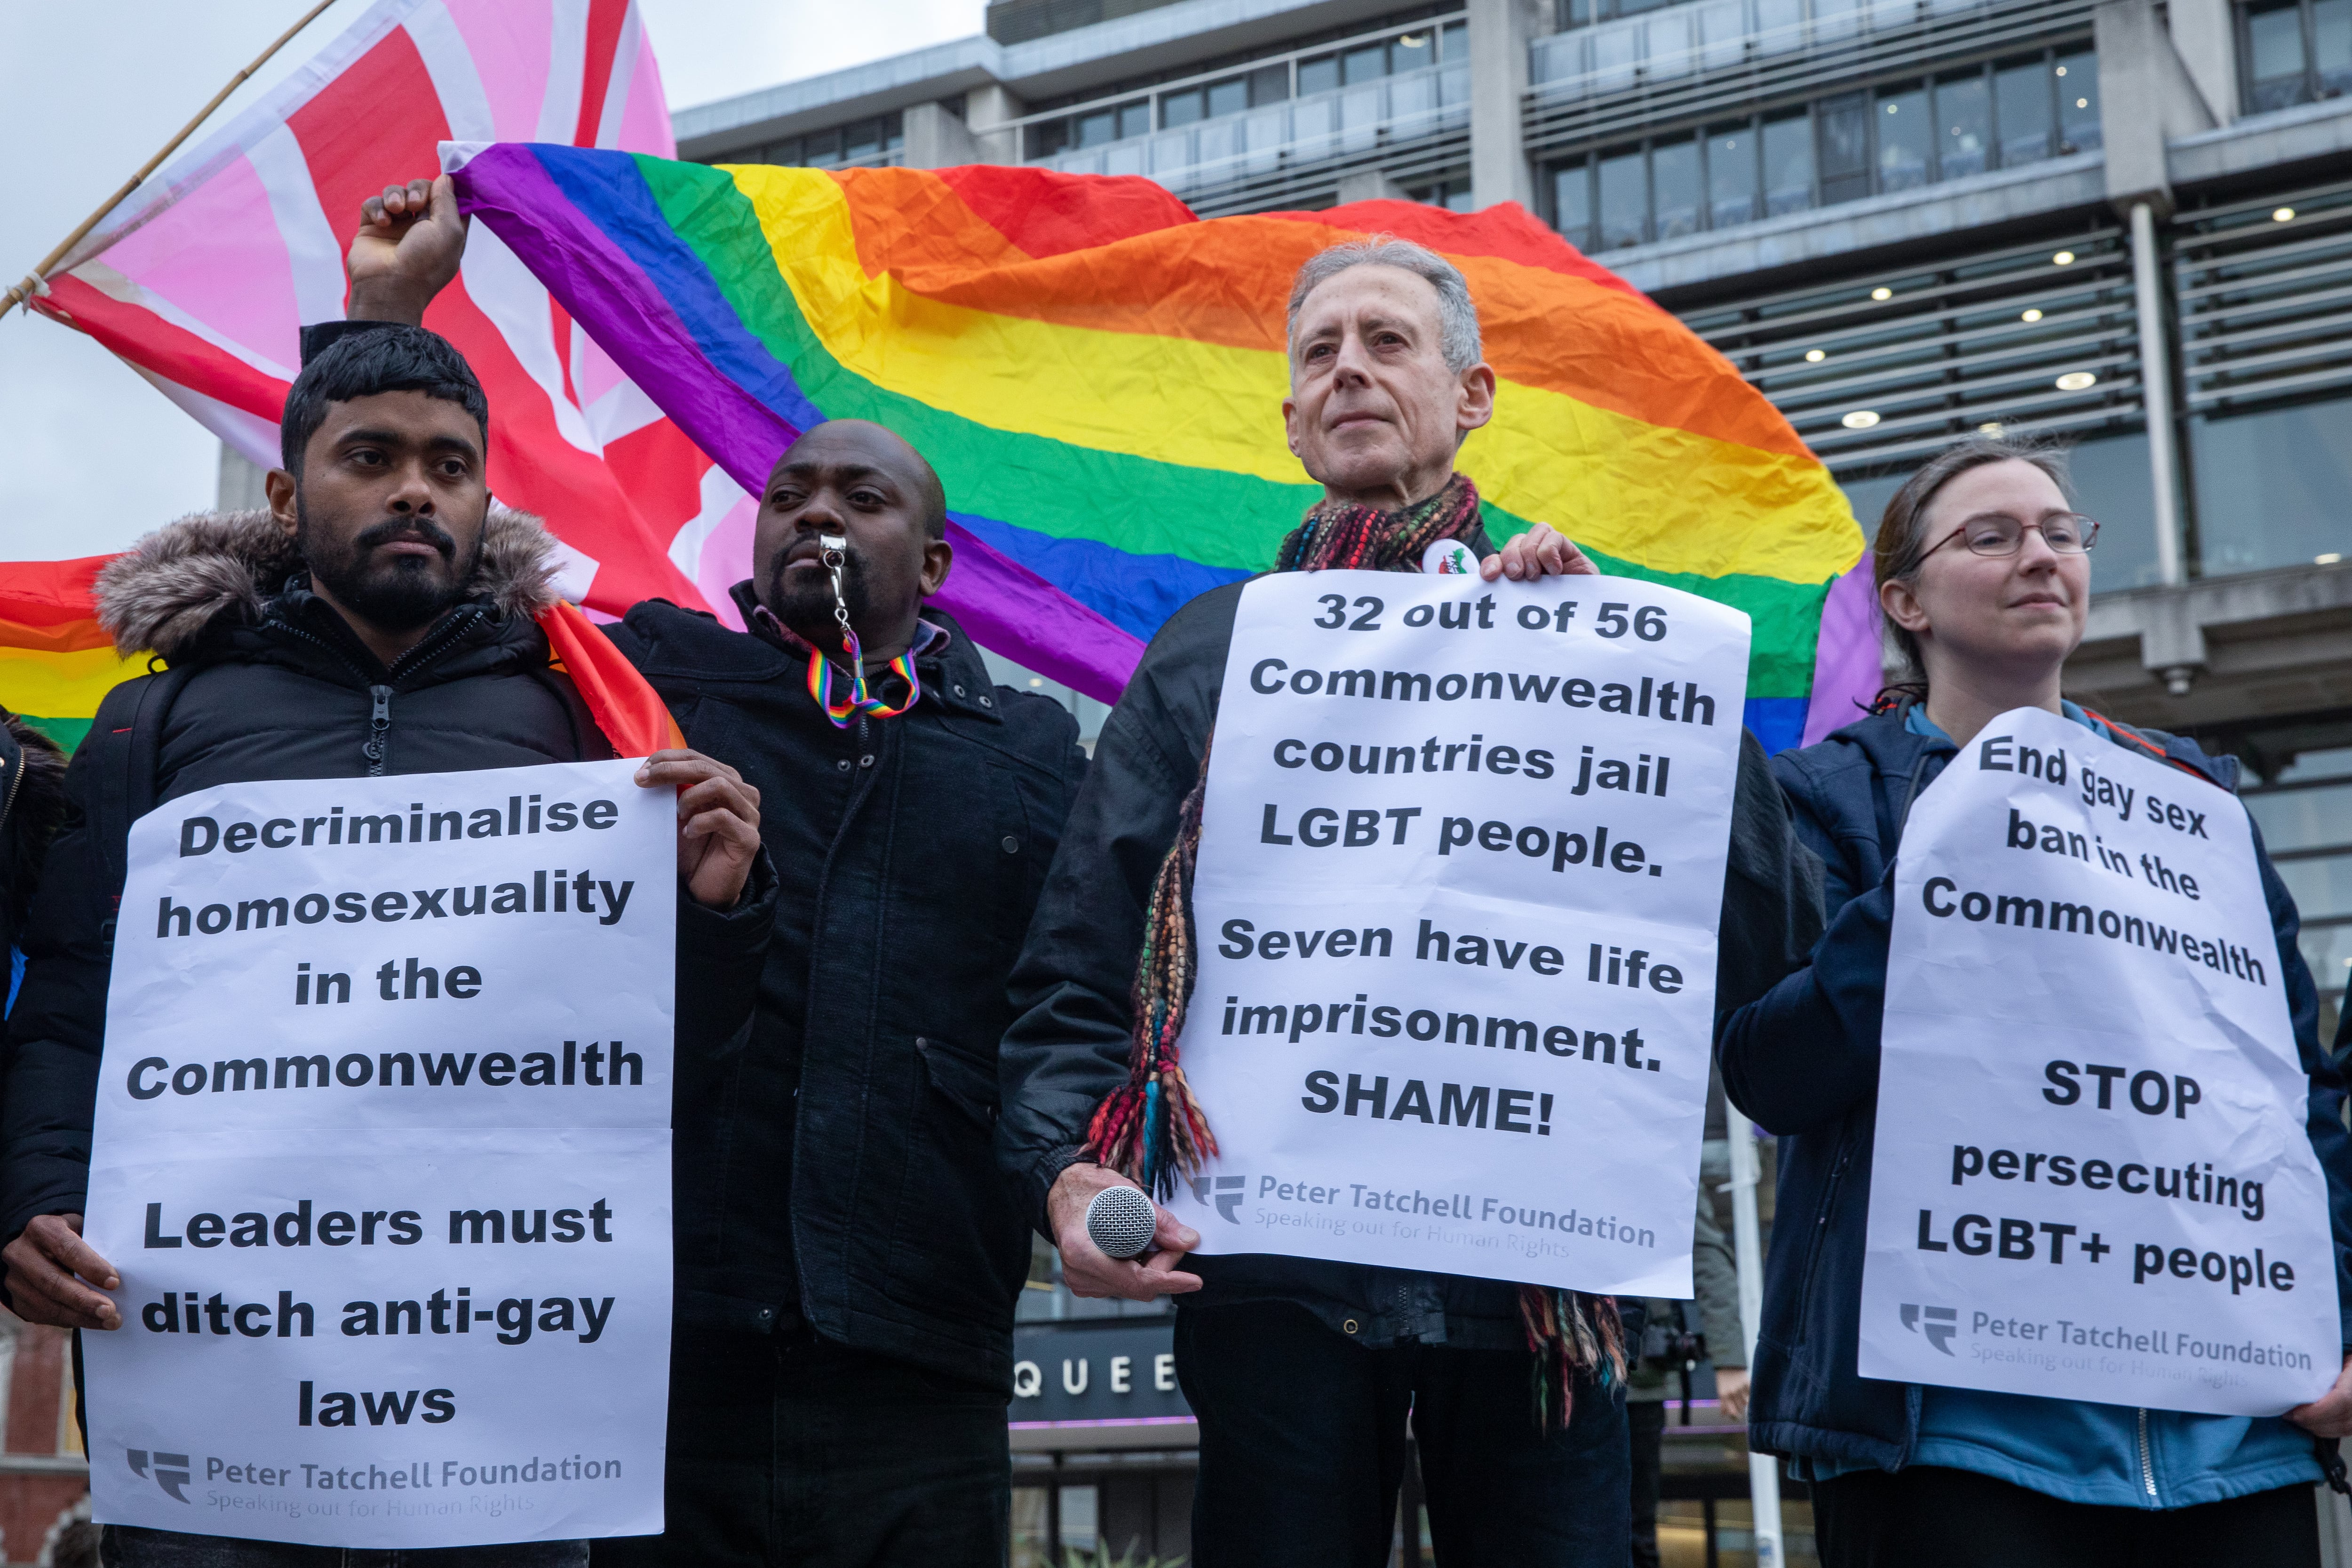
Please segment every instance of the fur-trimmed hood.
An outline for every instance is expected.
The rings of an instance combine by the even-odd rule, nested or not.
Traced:
[[[100,571],[94,588],[100,623],[124,658],[151,651],[168,660],[186,656],[215,620],[232,612],[247,622],[259,620],[264,605],[303,564],[290,538],[266,510],[193,513],[146,536]],[[488,598],[502,616],[535,617],[559,602],[552,580],[558,566],[555,540],[537,517],[495,506],[488,515],[468,597]]]

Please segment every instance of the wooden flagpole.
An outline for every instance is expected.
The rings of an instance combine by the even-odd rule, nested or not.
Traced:
[[[79,242],[130,195],[219,108],[224,101],[310,23],[331,5],[335,0],[320,0],[224,86],[205,107],[102,205],[70,233],[28,275],[0,296],[0,316],[34,295],[51,270]]]

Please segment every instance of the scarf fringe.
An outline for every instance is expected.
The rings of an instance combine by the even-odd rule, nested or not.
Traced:
[[[1576,1384],[1582,1375],[1604,1396],[1625,1381],[1626,1361],[1622,1324],[1615,1298],[1535,1285],[1519,1286],[1521,1319],[1534,1363],[1531,1371],[1531,1395],[1537,1424],[1544,1431],[1565,1429],[1572,1417]]]
[[[1126,1175],[1162,1202],[1173,1196],[1177,1179],[1195,1174],[1218,1151],[1217,1143],[1183,1074],[1178,1045],[1198,968],[1191,900],[1208,773],[1208,748],[1204,748],[1198,778],[1182,803],[1174,843],[1155,876],[1133,992],[1129,1081],[1100,1104],[1089,1127],[1087,1156]]]

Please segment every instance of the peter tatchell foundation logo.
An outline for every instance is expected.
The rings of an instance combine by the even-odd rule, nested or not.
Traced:
[[[1957,1310],[1948,1307],[1921,1306],[1906,1303],[1900,1306],[1900,1317],[1905,1329],[1916,1332],[1922,1332],[1937,1350],[1948,1356],[1954,1355],[1948,1345],[1957,1331]]]
[[[191,1480],[190,1458],[188,1455],[126,1449],[127,1461],[133,1473],[143,1479],[152,1478],[165,1493],[184,1504],[191,1502],[182,1489]]]
[[[1229,1223],[1238,1223],[1238,1209],[1246,1195],[1247,1175],[1188,1178],[1197,1199],[1202,1205],[1213,1205],[1222,1217]]]

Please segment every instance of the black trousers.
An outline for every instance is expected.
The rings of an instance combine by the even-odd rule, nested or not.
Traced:
[[[1005,1391],[960,1382],[803,1332],[767,1339],[680,1338],[673,1354],[664,1535],[603,1540],[593,1544],[593,1568],[999,1568],[1008,1543],[1010,1468]]]
[[[1656,1533],[1662,1479],[1662,1447],[1668,1405],[1662,1400],[1628,1401],[1627,1405],[1631,1463],[1631,1557],[1633,1568],[1660,1568],[1661,1560]]]
[[[2315,1568],[2320,1560],[2316,1509],[2311,1486],[2297,1485],[2206,1504],[2160,1511],[2074,1503],[1971,1472],[1939,1467],[1914,1467],[1894,1474],[1874,1470],[1849,1474],[1812,1486],[1817,1549],[1822,1568]]]
[[[1417,1345],[1367,1351],[1293,1304],[1256,1303],[1180,1309],[1174,1342],[1178,1379],[1201,1426],[1192,1540],[1195,1568],[1381,1568],[1389,1559],[1407,1451],[1407,1416],[1418,1452],[1438,1568],[1624,1568],[1628,1554],[1629,1480],[1624,1409],[1618,1397],[1582,1388],[1567,1430],[1539,1431],[1532,1405],[1529,1353]]]

